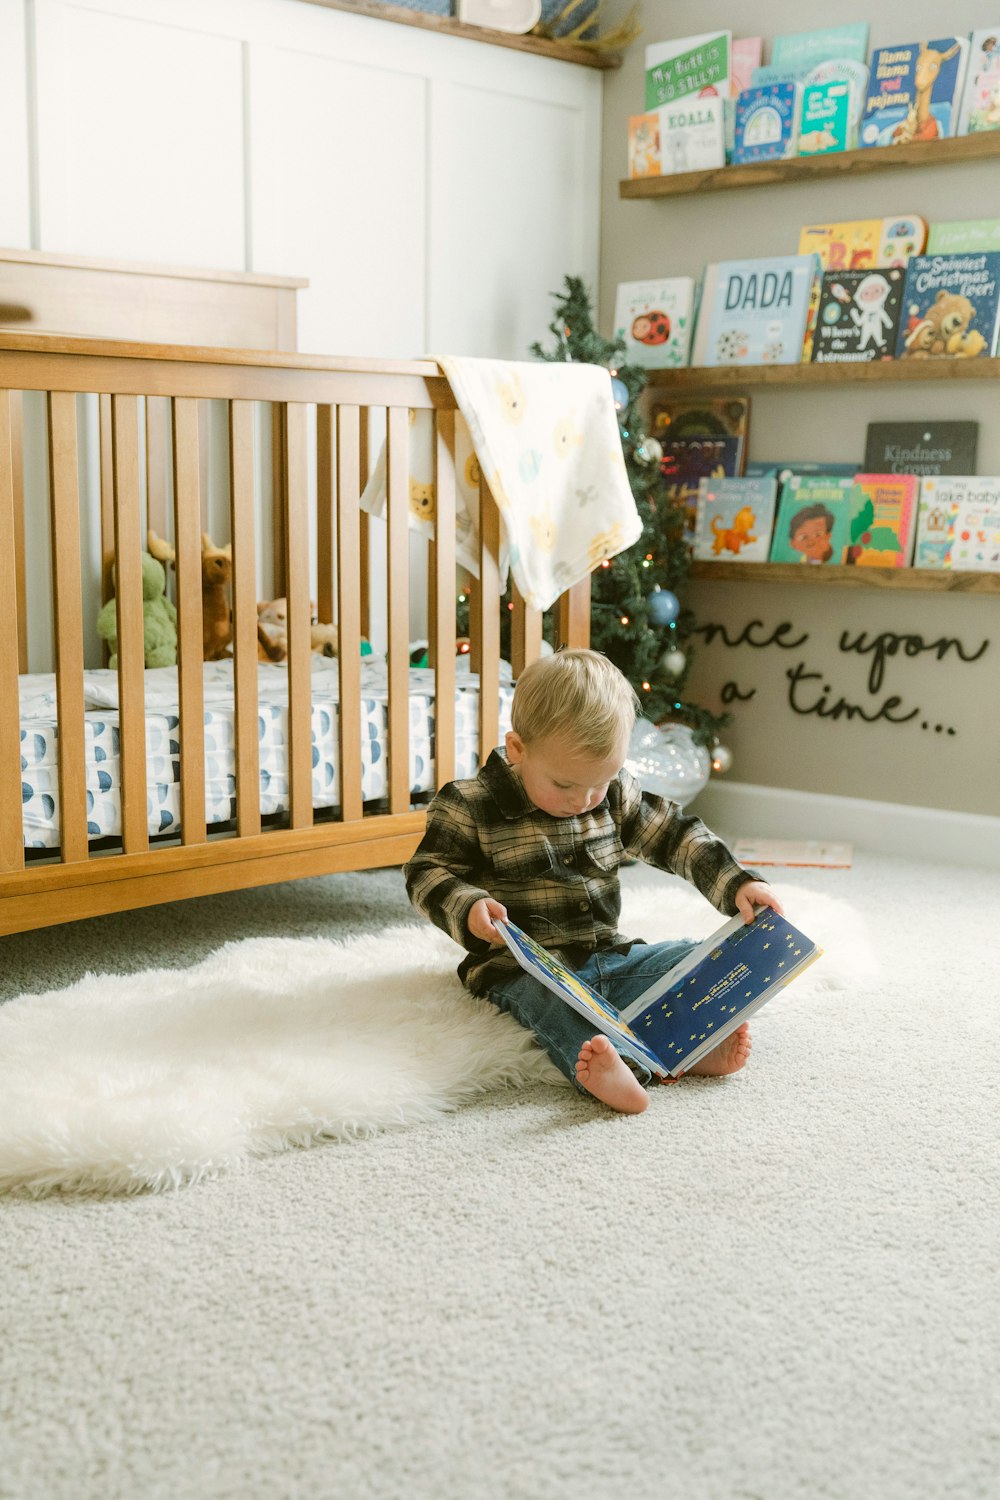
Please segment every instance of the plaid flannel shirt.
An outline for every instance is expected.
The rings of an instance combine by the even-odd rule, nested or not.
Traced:
[[[678,805],[643,791],[632,774],[622,769],[598,807],[581,816],[555,817],[533,806],[503,751],[494,751],[476,778],[445,784],[429,806],[425,836],[403,872],[409,897],[418,910],[468,951],[458,971],[465,985],[479,996],[520,969],[510,952],[473,937],[466,926],[471,907],[487,895],[506,906],[510,919],[571,967],[579,967],[595,950],[627,951],[634,941],[618,931],[621,903],[618,868],[629,855],[687,879],[721,912],[734,915],[736,891],[745,881],[756,878],[696,816],[685,816]]]

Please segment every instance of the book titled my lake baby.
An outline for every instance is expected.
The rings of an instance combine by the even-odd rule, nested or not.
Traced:
[[[759,907],[751,924],[736,916],[695,948],[681,963],[669,969],[621,1013],[514,923],[497,921],[498,931],[520,966],[611,1038],[623,1051],[663,1078],[679,1076],[715,1048],[790,981],[821,955],[820,948],[775,911]]]

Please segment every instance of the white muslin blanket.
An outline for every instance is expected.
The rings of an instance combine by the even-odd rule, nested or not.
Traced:
[[[456,555],[460,564],[478,576],[479,477],[482,472],[498,505],[502,523],[501,578],[505,586],[508,565],[520,594],[531,609],[545,609],[604,560],[628,548],[640,537],[642,525],[628,481],[608,370],[601,367],[567,362],[514,362],[450,356],[435,356],[451,386],[459,411],[456,427]],[[432,413],[411,413],[409,509],[411,526],[432,538],[435,512]],[[385,445],[360,502],[371,514],[384,515],[386,496]]]

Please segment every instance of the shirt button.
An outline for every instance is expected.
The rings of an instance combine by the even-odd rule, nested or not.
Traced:
[[[589,909],[589,902],[585,901],[581,901],[579,904],[579,909],[584,912]]]

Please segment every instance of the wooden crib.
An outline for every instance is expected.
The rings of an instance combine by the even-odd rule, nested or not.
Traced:
[[[456,674],[454,399],[436,364],[149,344],[0,331],[0,935],[193,896],[334,872],[401,864],[422,835],[425,814],[411,806],[408,745],[409,650],[412,628],[408,592],[409,412],[424,409],[435,415],[436,535],[429,557],[427,637],[435,688],[435,785],[452,779]],[[181,818],[177,837],[151,841],[147,826],[145,717],[141,556],[144,544],[140,459],[148,444],[144,425],[154,397],[168,398],[176,565]],[[26,860],[23,838],[18,675],[27,670],[26,625],[30,581],[26,577],[23,398],[25,391],[46,393],[60,812],[59,849]],[[202,525],[201,403],[213,399],[227,403],[233,624],[236,817],[227,826],[206,826],[200,547]],[[86,819],[79,394],[98,395],[100,412],[100,528],[105,594],[117,603],[121,839],[94,848]],[[288,595],[288,813],[263,825],[259,801],[254,423],[259,417],[264,402],[272,424],[275,592]],[[363,806],[360,749],[360,642],[368,633],[372,568],[367,517],[359,505],[369,461],[369,419],[383,412],[388,447],[386,605],[389,752],[387,809]],[[340,808],[314,817],[311,789],[310,580],[318,579],[318,617],[338,624]],[[481,487],[480,574],[471,620],[472,668],[480,673],[478,745],[497,744],[500,648],[499,515],[488,489]],[[562,597],[555,612],[559,644],[586,645],[589,638],[589,582]],[[542,620],[514,596],[512,652],[514,675],[541,650]],[[309,553],[307,413],[315,407],[316,575]]]

